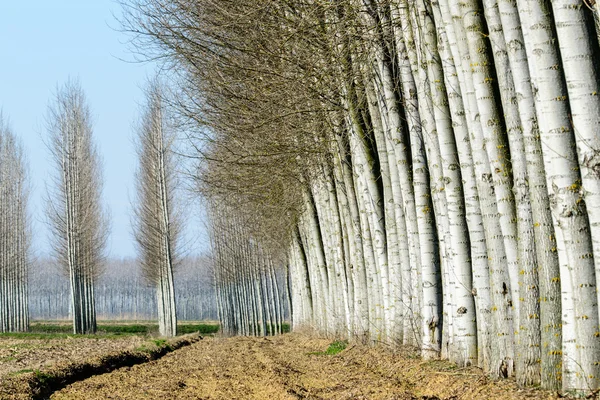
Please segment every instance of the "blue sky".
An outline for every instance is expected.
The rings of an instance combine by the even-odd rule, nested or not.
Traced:
[[[131,256],[135,254],[130,229],[130,198],[133,193],[133,171],[135,167],[135,153],[132,142],[132,127],[137,118],[138,105],[143,102],[142,90],[146,77],[153,76],[155,65],[125,62],[121,59],[133,60],[126,43],[128,36],[118,31],[119,24],[112,15],[119,15],[120,7],[114,0],[44,0],[14,1],[2,0],[0,6],[0,107],[17,135],[22,138],[29,158],[33,190],[32,197],[32,211],[34,222],[34,245],[37,254],[44,255],[49,249],[44,216],[43,200],[48,170],[51,166],[47,149],[42,140],[45,134],[44,119],[49,101],[56,89],[70,78],[78,78],[85,92],[94,118],[94,133],[103,159],[105,183],[104,197],[112,215],[112,228],[108,251],[111,256]]]

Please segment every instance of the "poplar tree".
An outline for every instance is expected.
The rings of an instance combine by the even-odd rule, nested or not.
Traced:
[[[137,193],[134,208],[134,235],[137,245],[143,273],[147,280],[155,286],[157,299],[159,331],[162,336],[175,336],[177,332],[177,320],[173,274],[179,260],[178,250],[178,241],[181,228],[181,219],[176,208],[175,193],[177,189],[177,180],[173,148],[175,136],[164,107],[163,90],[159,82],[152,81],[146,91],[147,100],[142,113],[141,121],[137,129],[136,143],[138,154],[138,168],[136,174],[136,183]]]
[[[101,201],[102,189],[102,172],[100,158],[93,137],[91,114],[83,90],[77,81],[70,81],[58,89],[52,102],[49,107],[46,119],[47,131],[47,142],[55,168],[52,182],[48,185],[47,214],[51,232],[51,241],[55,259],[69,277],[71,294],[71,314],[73,321],[73,332],[77,334],[94,333],[96,329],[96,316],[94,282],[101,272],[104,259],[104,251],[109,229],[109,222]]]
[[[29,329],[28,279],[31,257],[30,253],[31,233],[28,209],[29,191],[27,162],[22,145],[0,113],[0,273],[0,332],[23,332]]]

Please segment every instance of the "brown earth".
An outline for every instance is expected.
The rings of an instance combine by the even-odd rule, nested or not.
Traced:
[[[9,336],[0,338],[0,382],[9,377],[36,370],[44,370],[59,364],[82,362],[87,359],[118,351],[132,350],[140,346],[149,339],[140,336],[106,337],[99,336],[79,337],[41,338],[37,339],[27,338],[13,338]]]
[[[111,346],[93,350],[86,353],[87,357],[82,354],[74,361],[70,361],[66,358],[47,367],[31,371],[30,369],[20,371],[16,374],[9,374],[0,380],[0,400],[37,400],[48,399],[51,394],[74,382],[80,381],[96,375],[106,374],[122,367],[128,367],[158,359],[171,352],[191,344],[203,338],[196,333],[180,336],[168,341],[164,339],[144,340],[139,347],[132,349],[124,347],[114,351]]]
[[[389,350],[352,345],[337,355],[314,354],[326,350],[331,341],[295,333],[277,337],[263,338],[209,338],[169,354],[156,361],[125,368],[77,382],[52,395],[52,399],[230,399],[467,399],[541,399],[556,398],[552,393],[531,389],[518,389],[512,380],[496,381],[489,379],[477,368],[458,369],[450,363],[439,361],[424,361],[404,355],[393,355]]]

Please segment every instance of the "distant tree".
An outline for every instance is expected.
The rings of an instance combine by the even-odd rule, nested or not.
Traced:
[[[32,261],[31,270],[36,272],[30,275],[28,282],[30,290],[28,302],[29,306],[30,318],[35,319],[56,320],[69,318],[70,312],[70,299],[69,292],[70,281],[67,275],[60,273],[61,271],[53,258],[47,257],[37,257]]]
[[[137,195],[134,207],[135,213],[133,222],[135,239],[137,243],[143,272],[146,278],[156,285],[159,327],[160,334],[164,336],[176,336],[177,322],[173,272],[177,262],[178,239],[181,226],[181,221],[175,211],[174,196],[177,181],[172,150],[174,135],[166,120],[163,103],[163,94],[159,83],[155,81],[150,83],[147,92],[147,102],[143,109],[142,120],[137,130],[137,145],[139,160],[137,175]]]
[[[95,282],[95,307],[98,320],[151,320],[157,318],[156,293],[155,284],[145,284],[141,271],[138,258],[109,258],[104,262],[102,274]],[[174,281],[178,320],[217,320],[217,315],[211,258],[205,255],[201,256],[183,257],[174,274]],[[36,257],[28,268],[36,273],[30,275],[27,284],[30,289],[28,298],[30,318],[50,320],[68,318],[70,305],[69,294],[69,281],[66,276],[56,273],[57,269],[52,260],[44,257]]]
[[[28,300],[28,277],[30,237],[29,220],[27,210],[27,205],[29,193],[27,182],[27,164],[22,147],[10,128],[5,124],[0,114],[0,332],[18,332],[27,331],[29,323]]]
[[[104,251],[109,229],[108,218],[101,204],[102,176],[100,160],[93,138],[90,111],[83,92],[78,82],[70,81],[58,90],[52,103],[49,108],[47,118],[48,143],[56,169],[53,184],[48,193],[48,220],[52,230],[52,243],[55,258],[70,278],[71,296],[71,306],[74,333],[94,333],[96,329],[96,315],[94,297],[94,282],[100,273],[104,258]]]

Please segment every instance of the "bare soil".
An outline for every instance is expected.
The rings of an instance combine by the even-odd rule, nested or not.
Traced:
[[[104,337],[100,336],[80,337],[37,338],[33,339],[28,337],[18,338],[0,336],[0,381],[19,374],[39,370],[45,370],[58,364],[77,363],[92,358],[117,351],[132,350],[140,346],[149,339],[139,336],[128,335],[120,337]]]
[[[171,353],[156,361],[124,368],[75,383],[52,395],[51,399],[228,399],[407,399],[543,399],[556,398],[553,393],[532,389],[519,389],[512,380],[495,381],[488,378],[477,368],[458,369],[452,364],[440,361],[424,361],[406,355],[394,354],[385,349],[351,345],[337,355],[322,354],[332,341],[295,333],[277,337],[261,338],[236,337],[232,338],[208,338]]]

